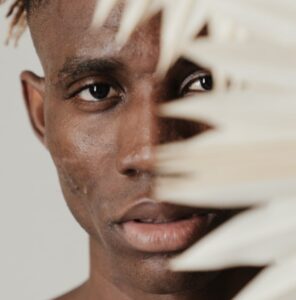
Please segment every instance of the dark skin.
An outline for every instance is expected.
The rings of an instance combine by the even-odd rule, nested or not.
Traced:
[[[114,11],[103,28],[91,30],[89,26],[91,21],[95,1],[74,1],[54,0],[49,2],[30,17],[29,23],[34,43],[45,73],[45,77],[39,77],[31,72],[25,71],[21,76],[25,98],[31,122],[36,134],[49,151],[57,168],[60,181],[66,201],[75,218],[88,233],[90,237],[90,276],[87,282],[70,293],[59,298],[61,300],[116,300],[120,299],[167,300],[194,300],[228,299],[232,295],[253,276],[254,270],[237,270],[219,274],[215,273],[176,273],[168,270],[167,261],[176,254],[156,254],[150,255],[129,249],[118,239],[114,222],[124,209],[142,195],[152,196],[154,176],[153,168],[154,161],[153,154],[154,148],[157,144],[190,137],[194,133],[201,133],[206,126],[173,120],[159,120],[156,116],[157,104],[195,92],[203,92],[203,88],[191,91],[191,85],[184,86],[188,77],[195,73],[204,72],[201,68],[183,60],[179,60],[164,77],[157,76],[155,72],[159,51],[159,36],[160,16],[155,17],[140,27],[123,49],[119,49],[113,41],[119,23],[120,7]],[[227,286],[227,282],[231,280],[234,275],[237,282]]]

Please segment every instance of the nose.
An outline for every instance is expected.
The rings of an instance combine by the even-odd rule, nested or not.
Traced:
[[[154,101],[151,101],[150,96],[142,95],[140,101],[130,101],[129,105],[126,106],[125,111],[121,116],[121,125],[118,132],[119,146],[117,157],[117,169],[120,174],[127,176],[137,176],[145,174],[152,175],[153,171],[154,157],[154,148],[156,143],[157,123],[155,112],[156,107]]]
[[[211,126],[207,124],[175,119],[160,119],[157,115],[157,110],[161,97],[158,93],[153,84],[149,85],[140,86],[139,98],[135,94],[128,104],[125,108],[125,112],[121,114],[120,125],[118,136],[119,140],[119,148],[116,162],[118,171],[123,175],[132,176],[143,174],[148,174],[152,176],[155,159],[154,154],[156,145],[190,138],[211,129]]]

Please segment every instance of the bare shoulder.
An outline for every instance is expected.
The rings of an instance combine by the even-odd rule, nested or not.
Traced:
[[[65,294],[53,299],[54,300],[80,300],[84,299],[85,293],[85,288],[86,282],[78,287],[70,291]]]

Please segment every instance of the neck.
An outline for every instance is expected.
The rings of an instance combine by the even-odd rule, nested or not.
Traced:
[[[197,290],[191,289],[179,293],[169,294],[150,294],[142,291],[126,283],[124,279],[121,281],[112,279],[112,268],[106,258],[102,259],[101,246],[91,238],[90,243],[90,276],[88,282],[83,286],[84,292],[83,300],[134,300],[138,299],[147,300],[200,300],[231,299],[234,294],[249,281],[256,274],[257,270],[253,269],[239,269],[222,273],[212,285],[206,290]]]

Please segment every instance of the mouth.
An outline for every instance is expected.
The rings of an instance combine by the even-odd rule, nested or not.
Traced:
[[[189,247],[206,233],[216,217],[216,213],[212,211],[200,210],[187,207],[173,205],[165,203],[159,203],[149,199],[141,199],[137,204],[128,209],[117,222],[120,235],[131,248],[138,251],[150,253],[165,253],[181,251]]]

